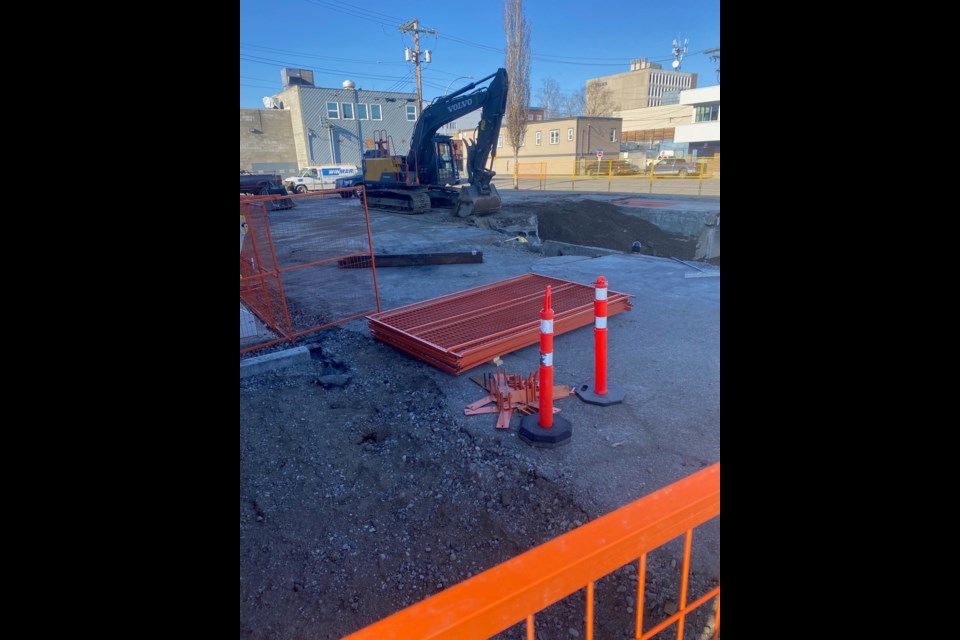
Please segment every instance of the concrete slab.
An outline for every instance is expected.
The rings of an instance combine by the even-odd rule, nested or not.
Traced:
[[[545,476],[568,476],[585,490],[603,511],[618,507],[647,486],[652,489],[667,485],[720,458],[720,278],[686,279],[689,267],[668,259],[631,254],[611,255],[595,258],[575,256],[542,257],[513,242],[502,246],[503,235],[452,221],[444,222],[372,210],[375,245],[397,252],[429,246],[432,251],[483,249],[484,264],[420,266],[377,271],[383,310],[531,272],[591,285],[602,274],[613,289],[634,295],[633,310],[609,319],[608,380],[625,390],[625,402],[609,407],[595,407],[574,398],[556,402],[563,415],[578,427],[571,446],[550,450],[533,449],[539,469]],[[557,384],[587,384],[593,375],[593,329],[586,327],[555,337],[554,368]],[[454,378],[424,363],[423,371],[443,387],[451,410],[458,411],[477,399],[476,386],[465,376]],[[539,347],[533,346],[501,356],[507,370],[527,374],[539,367]],[[635,460],[638,470],[635,478],[615,478],[604,472],[608,455]],[[516,438],[518,419],[507,434],[496,432],[488,417],[474,416],[467,421],[479,436]],[[364,319],[342,325],[349,330],[370,335]],[[493,364],[476,368],[475,373],[493,372]]]
[[[240,378],[243,379],[250,376],[293,365],[310,359],[310,351],[305,345],[285,350],[245,359],[240,361]]]

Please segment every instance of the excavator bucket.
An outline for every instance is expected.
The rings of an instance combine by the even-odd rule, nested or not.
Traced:
[[[463,186],[460,191],[460,196],[453,213],[459,217],[466,217],[472,215],[485,215],[499,210],[501,206],[501,199],[494,185],[490,183],[489,188],[489,194],[483,195],[480,192],[479,187],[472,185]]]

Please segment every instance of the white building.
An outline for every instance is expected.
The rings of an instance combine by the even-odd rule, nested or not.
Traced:
[[[687,90],[680,93],[680,105],[690,105],[693,109],[690,123],[675,126],[674,141],[689,143],[690,154],[695,157],[711,157],[720,155],[720,85]]]

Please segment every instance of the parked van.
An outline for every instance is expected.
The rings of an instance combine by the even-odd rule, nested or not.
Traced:
[[[297,176],[285,178],[284,183],[288,191],[295,193],[304,193],[311,191],[331,189],[335,188],[335,183],[338,178],[347,178],[361,175],[360,167],[350,164],[342,164],[338,165],[325,165],[304,167]]]

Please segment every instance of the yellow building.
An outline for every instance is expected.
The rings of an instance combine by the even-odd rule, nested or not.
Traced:
[[[545,174],[569,174],[574,171],[575,161],[579,159],[596,159],[598,150],[603,150],[604,160],[614,160],[620,157],[621,118],[581,116],[528,122],[524,140],[519,150],[518,162],[522,164],[541,164]],[[510,175],[514,168],[514,150],[510,144],[509,129],[505,124],[501,129],[495,152],[494,170],[500,175]],[[460,131],[455,138],[475,140],[475,131]]]

